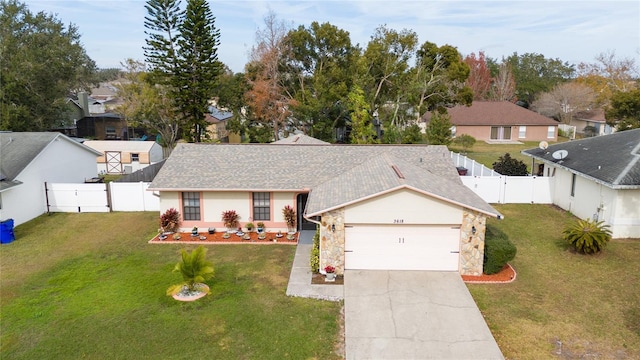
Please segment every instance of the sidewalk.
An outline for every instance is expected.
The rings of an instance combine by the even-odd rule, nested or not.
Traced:
[[[333,301],[339,301],[344,299],[344,294],[343,285],[321,285],[311,284],[312,274],[310,268],[310,256],[313,245],[313,237],[316,231],[305,230],[300,232],[296,251],[292,267],[289,281],[286,293],[287,296],[311,298]]]

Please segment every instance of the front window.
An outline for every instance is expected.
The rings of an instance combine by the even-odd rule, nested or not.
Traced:
[[[503,127],[493,126],[495,127],[491,127],[491,130],[490,139],[495,140],[510,140],[511,138],[511,127],[507,126]]]
[[[139,154],[137,153],[132,153],[131,156],[131,161],[135,161],[138,162],[139,160]]]
[[[270,194],[267,192],[257,192],[253,194],[253,219],[257,221],[259,220],[266,221],[270,221]]]
[[[550,139],[555,137],[555,126],[548,126],[548,129],[547,138],[551,138]]]
[[[200,220],[200,193],[196,192],[182,192],[183,208],[183,220]]]
[[[522,139],[526,138],[526,126],[519,126],[519,132],[518,136],[521,140]]]

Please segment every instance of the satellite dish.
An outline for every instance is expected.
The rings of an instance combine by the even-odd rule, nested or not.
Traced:
[[[552,157],[557,160],[562,160],[568,156],[568,151],[566,150],[558,150],[553,153],[552,152]]]
[[[546,141],[541,141],[539,144],[539,148],[543,150],[546,150],[548,147],[548,142]]]

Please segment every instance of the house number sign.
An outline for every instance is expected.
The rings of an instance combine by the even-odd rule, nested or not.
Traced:
[[[393,222],[395,224],[402,224],[404,223],[404,219],[394,219]]]

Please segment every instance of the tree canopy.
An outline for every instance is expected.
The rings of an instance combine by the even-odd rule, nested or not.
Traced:
[[[33,14],[24,4],[14,0],[1,0],[0,5],[0,32],[2,60],[0,66],[0,129],[16,131],[40,131],[69,124],[66,114],[68,109],[66,100],[70,93],[80,89],[87,89],[94,80],[93,76],[96,67],[94,61],[89,58],[80,42],[80,34],[77,27],[72,24],[67,26],[54,16],[43,12]]]
[[[606,120],[608,124],[615,126],[618,131],[640,128],[640,89],[624,92],[620,91],[613,94],[610,100],[610,104],[607,108],[605,114]]]

